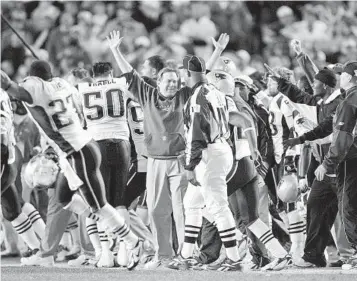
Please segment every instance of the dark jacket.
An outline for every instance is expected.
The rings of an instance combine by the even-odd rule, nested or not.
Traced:
[[[278,82],[278,90],[289,98],[291,101],[316,107],[317,121],[320,126],[314,129],[314,133],[309,132],[303,135],[302,140],[313,140],[314,134],[323,136],[324,137],[332,133],[332,129],[331,125],[332,117],[336,111],[337,106],[340,104],[343,99],[340,91],[336,91],[332,94],[324,102],[321,96],[311,95],[302,91],[299,88],[288,81],[282,78],[280,78]],[[310,83],[313,83],[313,79],[316,68],[311,61],[308,56],[302,53],[298,58],[299,63],[303,68],[308,78]],[[329,149],[330,143],[325,143],[327,144],[322,144],[319,153],[322,159],[323,159]]]
[[[327,169],[327,173],[334,171],[339,163],[351,159],[357,158],[357,138],[356,134],[357,112],[357,85],[347,90],[345,99],[338,107],[333,122],[333,136],[331,145],[329,150],[323,162],[323,166]]]

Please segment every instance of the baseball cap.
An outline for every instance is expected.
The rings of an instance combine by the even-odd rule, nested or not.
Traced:
[[[236,76],[234,79],[235,84],[239,84],[244,86],[251,87],[253,83],[253,81],[249,76],[245,75],[239,75],[241,76]]]
[[[183,60],[183,65],[178,68],[183,69],[184,69],[188,70],[192,72],[204,73],[206,72],[206,68],[205,61],[201,58],[197,56],[193,55],[186,55]]]
[[[325,68],[321,70],[315,75],[315,79],[316,79],[327,85],[332,88],[336,87],[337,81],[335,73],[331,70],[327,68]]]
[[[343,68],[342,72],[345,72],[351,75],[352,76],[357,76],[357,61],[349,61],[345,63]]]

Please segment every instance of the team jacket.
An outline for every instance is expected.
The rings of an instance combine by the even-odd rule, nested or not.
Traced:
[[[346,91],[346,96],[345,100],[341,102],[336,111],[333,121],[334,126],[333,129],[333,136],[331,145],[329,150],[323,162],[323,166],[327,169],[327,173],[334,172],[338,164],[344,161],[351,159],[357,158],[357,138],[356,134],[357,112],[357,86],[355,86]]]
[[[228,111],[225,94],[220,92],[212,85],[208,84],[205,82],[199,82],[192,89],[192,95],[189,99],[184,108],[184,120],[186,136],[185,165],[185,169],[193,171],[201,160],[202,156],[202,150],[206,149],[208,145],[217,141],[220,139],[226,140],[230,137],[228,122]]]
[[[259,106],[254,103],[255,102],[250,102],[249,104],[255,115],[257,120],[258,144],[258,149],[261,155],[263,160],[269,164],[269,166],[273,166],[274,162],[274,147],[271,135],[271,130],[269,124],[269,113],[267,109],[263,105]]]
[[[176,158],[185,151],[185,147],[183,117],[183,108],[191,93],[191,88],[187,87],[184,87],[177,91],[176,95],[171,98],[165,98],[159,93],[158,89],[145,82],[143,78],[134,70],[132,72],[124,74],[122,77],[126,78],[129,90],[133,97],[140,105],[144,113],[144,133],[148,156],[153,158],[164,159]]]
[[[301,140],[309,140],[311,141],[321,137],[326,137],[332,133],[332,127],[331,125],[333,116],[339,103],[343,100],[340,89],[332,93],[324,102],[321,96],[311,95],[302,91],[296,86],[281,77],[278,82],[278,87],[279,91],[287,96],[292,102],[313,106],[316,113],[318,126],[311,131],[307,132],[301,136]],[[306,54],[302,53],[297,58],[300,65],[304,70],[310,83],[313,84],[314,76],[317,71],[317,68]],[[321,162],[328,150],[331,142],[331,138],[321,141],[317,147],[318,155],[314,154],[318,159]]]

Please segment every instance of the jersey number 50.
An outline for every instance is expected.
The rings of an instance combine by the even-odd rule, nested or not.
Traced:
[[[115,118],[124,116],[125,111],[124,107],[124,103],[123,92],[117,89],[112,89],[107,91],[106,90],[104,97],[103,97],[101,92],[87,93],[84,94],[84,105],[87,110],[91,110],[93,113],[89,115],[85,115],[87,119],[92,121],[101,119],[105,116],[109,116]],[[104,100],[104,106],[99,105],[90,103],[97,100]]]

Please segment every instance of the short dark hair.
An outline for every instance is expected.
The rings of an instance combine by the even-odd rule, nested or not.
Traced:
[[[162,69],[161,69],[159,73],[158,72],[157,80],[161,80],[163,75],[163,74],[173,72],[171,73],[175,73],[177,76],[179,80],[180,78],[180,74],[178,70],[171,68],[166,67]]]
[[[113,70],[112,64],[109,62],[98,62],[94,64],[93,63],[92,69],[93,75],[94,77],[98,76],[102,76],[110,74],[108,73]]]
[[[37,60],[33,62],[30,67],[29,74],[31,76],[35,76],[40,78],[46,81],[47,81],[53,78],[52,74],[51,67],[49,63],[43,60]]]
[[[153,55],[155,56],[152,56],[147,59],[149,63],[150,67],[154,68],[157,72],[158,73],[166,66],[165,59],[162,57],[158,55]]]

